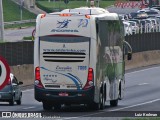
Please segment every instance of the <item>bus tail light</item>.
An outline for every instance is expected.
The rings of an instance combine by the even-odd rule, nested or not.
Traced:
[[[11,85],[11,79],[9,78],[7,85]]]
[[[88,19],[90,19],[90,15],[86,15],[84,16]]]
[[[87,81],[83,89],[85,90],[91,88],[93,85],[94,74],[93,73],[93,68],[89,68],[88,71],[88,76]]]
[[[35,85],[40,88],[43,88],[43,86],[41,82],[40,75],[40,69],[41,68],[37,67],[35,69]]]
[[[42,14],[41,17],[42,18],[46,17],[46,14]]]
[[[60,16],[66,17],[71,16],[71,14],[64,13],[59,15]]]

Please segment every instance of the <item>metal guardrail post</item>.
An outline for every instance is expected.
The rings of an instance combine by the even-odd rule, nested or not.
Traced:
[[[2,0],[0,0],[0,41],[4,41],[4,27],[3,14],[3,9]]]

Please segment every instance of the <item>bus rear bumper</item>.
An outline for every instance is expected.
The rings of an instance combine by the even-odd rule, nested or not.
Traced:
[[[41,102],[45,101],[50,102],[62,104],[83,104],[93,102],[94,98],[94,90],[95,88],[93,87],[89,89],[85,90],[78,90],[80,91],[76,90],[55,90],[45,89],[39,88],[35,86],[34,92],[35,98],[37,101]],[[64,95],[61,95],[62,94]]]

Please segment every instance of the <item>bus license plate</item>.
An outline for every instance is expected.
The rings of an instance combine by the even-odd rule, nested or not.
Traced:
[[[68,96],[68,93],[59,93],[59,96]]]

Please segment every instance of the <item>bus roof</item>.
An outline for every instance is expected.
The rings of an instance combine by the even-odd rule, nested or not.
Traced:
[[[38,36],[55,35],[62,35],[60,34],[66,35],[70,34],[71,35],[83,36],[90,37],[91,35],[91,25],[95,25],[95,19],[102,20],[119,20],[118,14],[114,13],[110,13],[106,10],[102,8],[94,8],[96,7],[91,8],[87,8],[81,7],[83,8],[68,9],[62,10],[64,11],[48,14],[47,14],[43,16],[42,14],[37,17],[37,23],[36,28],[37,32],[36,32]],[[81,13],[78,13],[79,12]]]
[[[85,7],[79,7],[81,8],[70,9],[66,9],[60,12],[63,13],[68,12],[69,13],[73,12],[74,13],[82,14],[95,15],[99,14],[110,13],[108,11],[102,8],[92,7],[91,8]]]

